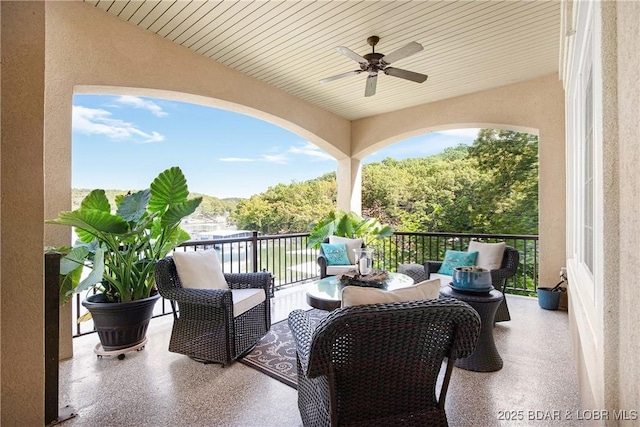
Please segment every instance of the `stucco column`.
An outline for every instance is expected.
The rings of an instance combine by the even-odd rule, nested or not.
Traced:
[[[337,175],[337,205],[338,209],[346,212],[351,211],[361,214],[362,167],[360,160],[352,158],[338,160]]]
[[[26,425],[35,426],[44,424],[44,341],[43,266],[44,198],[43,147],[45,64],[45,2],[1,1],[0,6],[1,63],[0,156],[0,269],[1,285],[0,332],[1,361],[0,365],[1,411],[1,424],[8,426]]]

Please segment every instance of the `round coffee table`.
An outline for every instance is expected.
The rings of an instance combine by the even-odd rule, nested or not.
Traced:
[[[341,303],[341,295],[342,289],[346,286],[340,282],[337,276],[328,276],[310,284],[307,290],[307,303],[311,306],[318,309],[330,311],[340,307]],[[379,286],[374,288],[388,291],[409,286],[414,284],[414,280],[410,277],[404,274],[398,273],[389,273],[389,278]]]

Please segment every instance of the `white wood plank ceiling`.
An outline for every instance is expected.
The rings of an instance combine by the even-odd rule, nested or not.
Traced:
[[[87,3],[203,55],[348,119],[352,120],[544,76],[558,72],[560,32],[560,1],[519,1],[256,1],[86,0]],[[423,44],[423,51],[398,61],[392,66],[428,75],[428,80],[421,84],[382,74],[378,77],[377,92],[373,97],[364,98],[366,72],[321,85],[320,79],[358,69],[358,63],[334,51],[335,46],[345,46],[361,55],[372,52],[365,39],[373,35],[381,37],[375,51],[387,54],[413,41]]]

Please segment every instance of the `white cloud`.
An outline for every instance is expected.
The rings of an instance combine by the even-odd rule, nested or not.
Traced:
[[[220,158],[217,160],[224,162],[253,162],[256,160],[254,159],[248,158],[230,157],[226,157],[224,158]]]
[[[262,156],[262,160],[272,163],[285,164],[287,163],[287,158],[286,154],[281,154],[271,155],[263,154]]]
[[[217,159],[223,162],[264,162],[271,163],[286,164],[288,160],[286,154],[278,154],[272,155],[266,154],[262,154],[260,157],[256,158],[231,157],[225,157]]]
[[[289,150],[290,153],[304,155],[312,157],[318,160],[335,160],[333,157],[310,142],[307,142],[305,146],[299,147],[292,146]]]
[[[72,111],[72,129],[90,135],[102,135],[115,140],[130,140],[137,143],[147,143],[160,142],[164,140],[164,135],[154,131],[150,133],[144,132],[137,128],[135,124],[112,118],[112,113],[102,109],[95,109],[74,105]]]
[[[159,105],[152,101],[134,96],[124,95],[118,97],[115,101],[120,104],[150,111],[154,115],[158,117],[163,117],[168,116],[168,113],[164,111]]]
[[[436,133],[454,136],[472,138],[476,138],[480,129],[478,128],[467,128],[465,129],[459,129],[447,130],[435,132],[433,133]]]

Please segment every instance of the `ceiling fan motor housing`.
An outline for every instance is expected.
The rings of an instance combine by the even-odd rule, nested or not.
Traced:
[[[360,64],[363,71],[375,71],[382,70],[386,64],[381,60],[384,56],[384,54],[373,52],[375,53],[369,53],[362,56],[368,61],[368,64]]]

